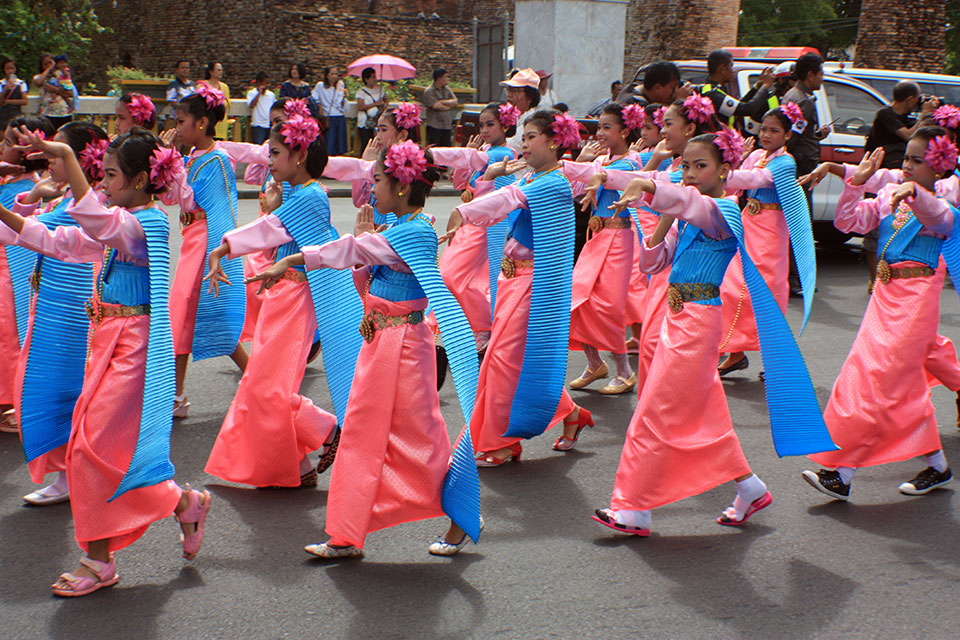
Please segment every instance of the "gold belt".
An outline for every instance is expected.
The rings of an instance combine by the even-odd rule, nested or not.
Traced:
[[[35,269],[31,274],[29,278],[29,282],[33,291],[38,292],[40,287],[41,277],[41,272]]]
[[[596,233],[605,228],[620,229],[625,229],[630,228],[632,223],[630,217],[619,217],[613,216],[609,217],[591,216],[588,222],[588,227],[591,232]]]
[[[300,271],[292,268],[288,268],[282,275],[281,279],[288,280],[299,283],[305,283],[308,281],[306,273]]]
[[[934,271],[930,266],[910,267],[891,267],[885,260],[878,264],[877,276],[885,285],[892,279],[901,279],[934,276]]]
[[[180,215],[180,221],[181,227],[186,227],[199,220],[205,220],[207,216],[206,212],[201,209],[191,211],[182,211]]]
[[[683,308],[683,303],[685,302],[710,299],[718,297],[720,293],[719,286],[707,283],[674,283],[669,285],[667,293],[667,300],[670,310],[676,313],[680,312]]]
[[[366,342],[372,342],[376,331],[388,328],[400,326],[404,324],[416,324],[421,323],[424,319],[424,313],[421,309],[406,314],[390,316],[378,311],[371,312],[364,316],[359,328],[361,334]]]
[[[765,210],[776,211],[782,211],[782,207],[778,204],[774,203],[763,203],[756,199],[752,198],[748,199],[744,210],[750,215],[754,216]]]
[[[111,317],[133,317],[149,315],[152,307],[148,304],[127,306],[128,305],[113,305],[101,303],[96,305],[90,300],[85,301],[85,309],[87,314],[91,321],[98,323],[104,318]]]
[[[515,277],[517,270],[534,267],[534,260],[516,260],[503,256],[501,263],[501,269],[503,273],[508,279]]]

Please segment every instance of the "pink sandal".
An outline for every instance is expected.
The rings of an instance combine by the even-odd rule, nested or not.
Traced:
[[[71,573],[61,574],[60,579],[68,584],[70,588],[58,587],[55,582],[51,587],[54,594],[63,597],[77,597],[87,595],[105,587],[109,587],[118,583],[119,577],[117,573],[115,560],[106,563],[92,559],[88,557],[84,557],[80,560],[80,564],[90,570],[98,578],[94,579],[86,576],[78,576]]]
[[[768,490],[764,495],[752,502],[745,512],[742,518],[738,520],[735,517],[735,513],[732,506],[727,508],[717,520],[718,524],[729,526],[741,526],[746,523],[749,517],[758,511],[767,507],[772,503],[772,496]]]
[[[182,531],[180,537],[182,544],[184,558],[191,560],[195,558],[201,546],[204,535],[205,521],[211,506],[211,497],[208,491],[204,490],[202,494],[198,491],[194,490],[188,486],[188,506],[180,514],[175,513],[174,516],[180,524],[196,524],[196,530],[191,534],[185,536]],[[201,496],[204,500],[201,505],[200,501]]]

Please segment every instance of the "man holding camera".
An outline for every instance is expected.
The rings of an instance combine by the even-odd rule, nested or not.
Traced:
[[[911,116],[920,107],[923,114],[930,113],[940,104],[936,97],[929,98],[922,96],[919,85],[912,81],[901,81],[894,86],[892,103],[877,112],[869,135],[865,144],[865,152],[870,154],[875,148],[883,147],[885,156],[881,167],[895,169],[901,168],[907,141],[920,125],[918,120]]]

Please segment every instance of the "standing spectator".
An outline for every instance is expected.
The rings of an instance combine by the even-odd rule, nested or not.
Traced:
[[[346,102],[345,87],[336,66],[329,66],[323,69],[323,78],[313,89],[312,96],[319,106],[321,112],[325,114],[328,124],[328,128],[325,139],[329,155],[343,155],[347,151],[346,123],[344,112]]]
[[[57,75],[58,62],[50,53],[43,53],[40,59],[40,72],[33,77],[33,84],[39,91],[41,107],[40,114],[48,117],[56,129],[72,120],[72,103],[74,96],[73,91],[61,85]],[[66,68],[66,60],[64,56],[62,67]]]
[[[257,75],[255,81],[255,87],[249,90],[246,97],[251,113],[252,136],[254,144],[260,145],[268,139],[270,134],[270,110],[276,99],[275,93],[268,88],[269,75],[261,70]]]
[[[549,80],[553,75],[545,70],[537,70],[536,73],[540,79],[538,88],[541,95],[541,99],[540,103],[543,108],[555,108],[556,105],[561,103],[555,92],[549,86]]]
[[[775,79],[772,67],[765,68],[760,75],[759,82],[744,95],[742,100],[738,100],[728,93],[729,87],[735,76],[733,55],[727,51],[719,49],[711,52],[707,58],[708,74],[708,83],[701,88],[702,95],[710,99],[720,120],[732,128],[736,125],[736,117],[750,117],[761,121],[764,114],[773,106],[769,104],[770,88]]]
[[[5,131],[8,122],[22,113],[22,107],[28,103],[28,88],[27,83],[17,77],[17,64],[13,59],[5,58],[0,65],[4,77],[0,82],[0,131]]]
[[[783,102],[793,102],[800,108],[806,123],[805,129],[799,134],[793,134],[787,142],[787,150],[795,158],[798,177],[813,171],[819,163],[820,153],[820,141],[830,134],[831,128],[828,124],[820,128],[816,109],[814,92],[821,87],[823,79],[823,60],[818,54],[808,53],[798,58],[795,68],[797,84],[783,96]],[[803,297],[791,250],[790,271],[790,297]],[[803,186],[809,207],[812,214],[811,188],[809,184]]]
[[[225,109],[227,116],[216,125],[215,130],[215,139],[227,140],[228,134],[228,126],[230,103],[230,91],[229,86],[221,81],[224,72],[222,63],[215,61],[207,64],[205,75],[205,82],[213,88],[219,90],[223,94],[225,101]]]
[[[448,147],[452,146],[453,113],[459,102],[449,86],[449,74],[444,68],[438,68],[433,71],[433,85],[426,89],[420,101],[426,106],[426,115],[425,119],[427,144],[431,146]]]
[[[315,101],[314,101],[310,87],[305,80],[308,74],[306,66],[302,63],[298,62],[291,65],[288,71],[288,79],[281,86],[279,92],[279,98],[285,97],[304,100],[307,104],[312,116],[319,120],[321,114]]]
[[[689,83],[682,82],[679,69],[676,64],[666,61],[657,61],[648,66],[645,71],[642,86],[635,81],[623,89],[617,98],[617,102],[624,104],[638,103],[644,106],[648,104],[657,104],[668,105],[675,101],[684,99],[692,93],[693,89]]]
[[[516,133],[507,139],[507,146],[519,155],[521,149],[523,126],[526,120],[540,104],[539,77],[533,69],[528,68],[512,72],[509,79],[500,83],[506,90],[506,100],[520,111],[520,115],[517,120]]]
[[[166,111],[166,120],[168,121],[173,118],[175,111],[176,104],[184,98],[194,93],[196,89],[196,84],[190,78],[190,61],[186,60],[180,60],[176,63],[174,79],[168,84],[166,97],[168,103]]]
[[[377,81],[376,71],[371,67],[367,67],[361,73],[361,79],[364,86],[357,91],[355,98],[357,102],[357,128],[360,139],[360,152],[362,153],[370,141],[376,134],[376,128],[378,119],[388,104],[387,94]]]
[[[773,88],[774,93],[778,99],[778,106],[787,92],[795,86],[797,81],[795,71],[796,61],[786,61],[777,65],[774,70],[775,82]]]
[[[610,87],[611,95],[596,104],[588,110],[587,115],[589,117],[599,118],[605,106],[616,100],[622,89],[622,81],[618,79],[613,81]]]

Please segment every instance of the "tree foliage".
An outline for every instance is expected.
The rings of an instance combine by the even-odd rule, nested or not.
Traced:
[[[107,29],[100,25],[90,0],[0,0],[0,54],[16,59],[21,67],[20,75],[25,76],[33,72],[41,53],[67,54],[72,66],[82,65],[90,50],[93,36],[103,32]]]
[[[741,0],[738,43],[742,46],[813,46],[823,53],[845,49],[855,42],[860,9],[860,0]]]

